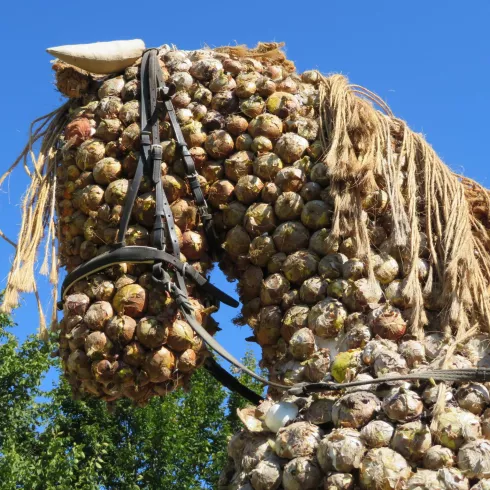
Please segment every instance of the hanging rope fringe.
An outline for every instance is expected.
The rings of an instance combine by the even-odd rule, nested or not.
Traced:
[[[6,172],[0,178],[0,186],[21,161],[27,174],[31,179],[30,184],[22,201],[22,219],[18,242],[11,269],[9,273],[1,311],[8,313],[17,306],[20,292],[34,292],[38,306],[40,318],[40,336],[45,339],[47,335],[46,322],[36,285],[35,276],[36,255],[42,241],[46,238],[46,249],[40,273],[48,274],[49,269],[49,261],[55,261],[55,233],[56,149],[57,142],[67,122],[69,109],[71,102],[69,101],[58,109],[33,121],[30,128],[29,141],[19,156]],[[51,282],[57,283],[57,273],[52,272],[57,270],[56,261],[51,268]],[[33,146],[41,140],[41,146],[37,157],[35,156]],[[29,168],[28,157],[31,159],[32,169]]]
[[[435,361],[440,368],[447,369],[458,346],[480,331],[490,331],[490,212],[490,193],[474,181],[454,174],[438,157],[422,136],[412,132],[403,121],[396,119],[383,101],[373,93],[359,86],[351,85],[340,74],[327,78],[321,76],[320,91],[320,104],[323,148],[325,152],[324,160],[332,180],[332,189],[335,205],[331,235],[339,235],[341,219],[353,220],[358,255],[369,262],[370,246],[367,233],[367,223],[362,214],[362,204],[356,196],[368,194],[376,188],[374,174],[378,171],[384,178],[391,208],[392,232],[390,239],[392,244],[408,252],[407,276],[403,285],[403,293],[412,310],[410,321],[411,333],[422,339],[427,321],[424,309],[424,294],[433,294],[439,286],[443,304],[441,316],[443,330],[450,339],[447,351],[442,359]],[[425,227],[431,264],[429,276],[423,286],[418,276],[418,260],[421,244],[421,232]],[[438,417],[444,411],[446,384],[440,383],[432,424],[437,424]],[[401,168],[406,172],[406,192],[402,193]],[[394,159],[393,151],[395,147],[393,140],[400,142],[398,157]],[[378,105],[386,114],[375,110],[365,99]]]
[[[337,75],[327,78],[320,75],[320,110],[325,163],[328,167],[335,207],[331,232],[336,237],[340,232],[343,220],[353,223],[354,236],[359,256],[368,261],[371,250],[361,202],[358,197],[377,190],[375,172],[383,175],[390,202],[393,232],[390,238],[393,245],[408,252],[408,274],[404,281],[403,292],[407,301],[413,308],[411,322],[412,333],[421,339],[426,321],[423,306],[424,294],[431,292],[437,287],[441,288],[443,304],[442,317],[443,327],[459,339],[474,324],[479,330],[490,331],[490,297],[487,289],[490,276],[490,232],[482,223],[481,216],[490,217],[490,194],[476,183],[453,173],[438,157],[422,136],[412,132],[404,122],[394,117],[384,101],[370,91],[356,85],[349,85],[345,77]],[[433,271],[425,285],[420,283],[417,264],[421,243],[421,232],[425,227]],[[402,168],[406,175],[405,190],[400,177]],[[386,114],[377,111],[370,102],[377,104]]]

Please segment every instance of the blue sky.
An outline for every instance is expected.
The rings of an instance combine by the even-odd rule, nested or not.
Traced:
[[[456,170],[489,186],[488,151],[484,142],[488,141],[490,105],[489,91],[490,65],[488,22],[490,18],[490,3],[481,0],[467,3],[452,1],[335,1],[270,2],[250,0],[244,3],[219,1],[207,2],[147,2],[73,2],[23,0],[3,3],[0,21],[0,40],[3,48],[0,87],[2,114],[0,118],[0,173],[10,165],[25,144],[31,120],[56,108],[63,100],[54,87],[49,55],[45,53],[45,47],[121,39],[143,38],[148,46],[172,43],[184,49],[240,43],[252,46],[259,41],[285,41],[288,55],[300,70],[317,69],[325,73],[342,72],[354,83],[366,86],[388,102],[396,116],[405,119],[413,129],[424,134],[446,163]],[[20,218],[19,203],[28,181],[21,169],[0,189],[0,229],[8,236],[16,240]],[[250,334],[247,328],[240,329],[230,324],[235,312],[223,306],[217,318],[223,330],[217,337],[235,356],[240,357],[250,345],[243,341]],[[26,294],[14,316],[18,325],[16,332],[21,339],[37,330],[38,320],[34,298]],[[0,240],[0,288],[4,284],[12,255],[11,246]],[[48,283],[41,281],[43,304],[49,303]],[[231,287],[216,273],[215,282],[223,287]]]

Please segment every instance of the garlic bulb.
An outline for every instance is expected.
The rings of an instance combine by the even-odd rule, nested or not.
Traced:
[[[342,490],[352,490],[355,484],[355,480],[353,475],[348,473],[330,473],[325,480],[325,488],[329,489]]]
[[[481,426],[478,417],[470,412],[458,408],[448,407],[436,418],[436,424],[434,434],[435,440],[442,445],[451,449],[456,450],[460,448],[465,442],[475,440],[479,438],[481,434]]]
[[[484,385],[476,383],[470,383],[469,385],[460,387],[456,393],[456,399],[460,407],[471,412],[476,415],[480,415],[490,402],[490,395],[488,390]]]
[[[419,416],[423,410],[423,404],[419,396],[416,392],[410,390],[400,389],[388,397],[383,400],[383,410],[390,419],[397,422],[407,422]]]
[[[315,490],[321,482],[323,477],[320,469],[314,460],[307,457],[298,457],[288,462],[284,467],[282,482],[285,490]]]
[[[424,456],[431,447],[432,443],[431,433],[428,427],[419,421],[415,421],[400,425],[397,426],[392,440],[390,446],[393,449],[410,461],[418,461],[424,458]]]
[[[449,448],[439,445],[434,445],[428,449],[424,457],[424,467],[428,469],[435,470],[445,467],[452,467],[455,462],[455,454]]]
[[[334,405],[332,411],[332,417],[334,424],[338,427],[346,427],[355,429],[359,429],[365,425],[375,416],[376,412],[380,410],[380,401],[374,394],[368,391],[358,391],[341,397]]]
[[[372,448],[386,447],[389,445],[395,430],[393,425],[381,420],[373,420],[361,429],[361,438],[363,442],[367,447]]]
[[[281,480],[281,466],[278,458],[272,456],[259,462],[259,464],[254,468],[250,474],[250,478],[251,484],[254,490],[274,490],[279,487]]]
[[[464,474],[468,478],[490,478],[490,442],[484,439],[470,441],[459,449],[458,456],[458,467]]]

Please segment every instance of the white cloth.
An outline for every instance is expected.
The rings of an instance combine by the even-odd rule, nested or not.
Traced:
[[[62,61],[91,73],[100,74],[107,74],[121,71],[131,65],[142,56],[145,49],[145,42],[139,39],[122,41],[100,42],[88,44],[70,45],[48,48],[47,52],[55,56]]]

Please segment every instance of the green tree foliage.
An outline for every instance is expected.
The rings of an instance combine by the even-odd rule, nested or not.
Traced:
[[[39,341],[33,338],[29,339],[19,348],[15,337],[6,331],[7,326],[12,326],[9,318],[0,313],[0,488],[16,488],[14,473],[22,473],[28,469],[29,463],[25,461],[25,454],[36,453],[40,448],[37,432],[39,405],[36,400],[41,394],[38,387],[43,375],[48,368],[50,363],[46,347],[42,347]]]
[[[239,431],[243,426],[237,415],[237,409],[244,408],[249,402],[239,395],[233,392],[229,395],[228,404],[228,420],[231,426],[232,433]],[[261,395],[264,390],[264,386],[259,381],[247,374],[240,371],[232,366],[232,371],[239,380],[243,384],[257,393]],[[252,351],[247,351],[243,360],[243,364],[251,369],[252,371],[257,372],[258,368],[257,363]],[[263,370],[260,374],[265,377],[267,375]]]
[[[185,393],[179,390],[163,399],[155,398],[144,408],[135,408],[128,402],[119,402],[111,414],[104,403],[93,399],[73,400],[69,386],[62,379],[57,387],[46,393],[39,388],[43,376],[50,367],[57,369],[57,361],[50,358],[48,347],[33,336],[20,345],[15,337],[8,332],[9,318],[0,315],[0,490],[7,490],[20,488],[33,490],[70,489],[105,489],[136,490],[142,488],[192,490],[216,488],[216,483],[226,458],[226,442],[236,426],[235,410],[245,402],[235,395],[230,396],[207,372],[201,370],[193,376],[191,391]],[[248,353],[245,362],[249,367],[256,368],[255,359]],[[252,381],[241,376],[253,389],[261,389]]]

